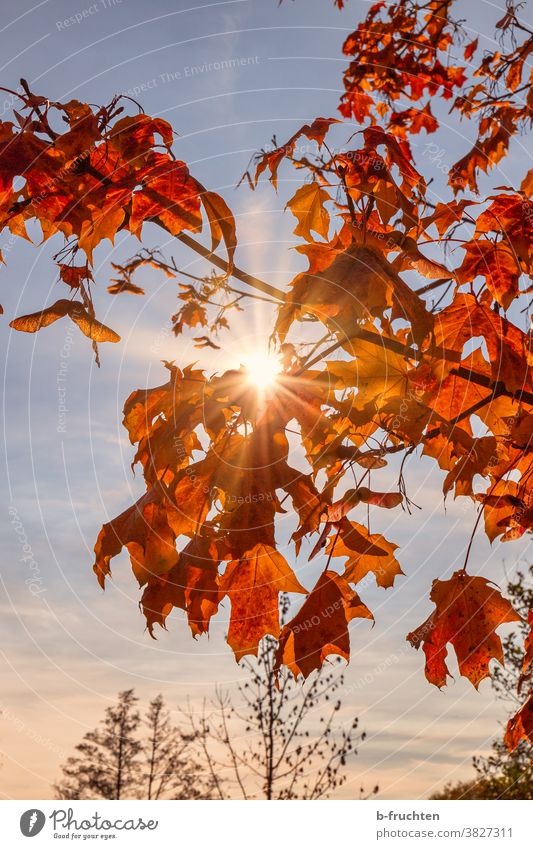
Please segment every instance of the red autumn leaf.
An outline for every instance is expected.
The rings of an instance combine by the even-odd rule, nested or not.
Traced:
[[[116,295],[116,294],[127,293],[140,295],[144,295],[145,293],[143,289],[128,281],[118,281],[113,284],[107,287],[107,291],[111,294]]]
[[[378,586],[385,588],[393,586],[396,576],[404,574],[394,554],[398,546],[388,541],[380,534],[370,534],[365,527],[356,523],[350,522],[348,526],[343,526],[339,534],[330,537],[328,542],[327,553],[333,557],[345,557],[343,578],[350,583],[358,584],[371,571],[374,575]]]
[[[270,152],[265,153],[259,158],[254,177],[254,183],[257,184],[259,177],[268,166],[271,175],[270,179],[275,188],[277,188],[277,175],[279,167],[282,161],[286,156],[290,156],[293,152],[297,141],[304,135],[310,140],[316,142],[319,146],[323,144],[326,135],[332,125],[338,123],[338,119],[328,118],[317,118],[309,125],[307,124],[302,127],[283,145]]]
[[[465,60],[470,60],[475,52],[477,48],[478,44],[478,37],[469,42],[465,47],[464,52],[464,56]]]
[[[306,593],[283,556],[273,548],[259,543],[239,560],[230,562],[219,582],[222,593],[228,595],[231,601],[231,616],[227,640],[234,652],[237,660],[248,654],[257,655],[258,645],[261,639],[268,634],[277,638],[280,632],[279,619],[279,593],[284,592]]]
[[[283,664],[287,666],[296,678],[301,672],[306,679],[312,671],[320,668],[329,654],[337,654],[349,661],[350,641],[347,624],[354,618],[374,619],[372,614],[362,602],[356,592],[351,589],[346,581],[334,572],[328,570],[322,574],[316,585],[307,598],[298,614],[284,626],[280,636],[276,659],[277,669]]]
[[[412,164],[408,146],[398,140],[378,127],[371,127],[364,131],[365,144],[370,148],[374,148],[380,145],[385,146],[393,164],[397,166],[402,176],[409,185],[415,185],[423,179]]]
[[[82,266],[71,266],[59,263],[60,275],[61,280],[66,283],[73,289],[79,288],[83,280],[93,280],[92,272],[87,263]]]
[[[517,264],[515,254],[506,243],[495,244],[491,241],[478,239],[464,246],[466,253],[462,264],[455,274],[460,283],[472,283],[477,276],[484,277],[488,288],[492,295],[504,309],[508,309],[513,300],[517,297],[519,290],[520,269]]]
[[[158,624],[162,628],[166,628],[165,622],[173,608],[185,608],[184,589],[180,573],[176,567],[172,567],[169,572],[158,578],[153,578],[149,580],[143,592],[140,603],[150,635],[155,639],[154,630],[154,625]]]
[[[435,341],[445,360],[456,352],[455,362],[461,363],[464,346],[468,341],[481,336],[485,339],[490,360],[492,379],[503,383],[507,389],[513,393],[529,389],[531,385],[530,365],[533,364],[533,356],[530,337],[518,327],[505,319],[496,311],[490,308],[491,297],[478,299],[469,294],[458,293],[451,304],[443,309],[436,318],[435,329]],[[473,375],[468,379],[473,383]]]
[[[530,610],[528,614],[529,631],[524,642],[524,654],[518,686],[518,692],[521,692],[525,684],[529,682],[533,683],[532,679],[533,675],[533,610]]]
[[[194,537],[179,554],[178,563],[163,575],[149,577],[141,599],[141,604],[150,634],[154,637],[153,628],[156,623],[165,628],[166,619],[174,607],[185,610],[193,637],[208,631],[211,618],[216,613],[223,594],[218,585],[218,571],[219,561],[215,543],[210,537]]]
[[[330,200],[329,194],[315,182],[302,186],[288,202],[287,206],[298,220],[298,224],[294,231],[295,234],[311,241],[312,237],[311,230],[326,239],[327,239],[330,220],[330,216],[324,204]]]
[[[533,745],[533,693],[526,700],[524,704],[512,718],[508,722],[504,738],[504,741],[509,751],[513,751],[524,739]]]
[[[172,526],[172,516],[174,509],[159,488],[147,491],[136,503],[110,522],[103,526],[95,545],[95,558],[94,570],[103,589],[106,576],[110,574],[110,561],[125,547],[129,550],[132,569],[140,585],[146,584],[149,578],[166,574],[177,563],[178,557],[175,547],[176,533]]]
[[[211,249],[214,253],[221,241],[224,241],[226,248],[230,265],[232,264],[237,242],[235,219],[230,209],[222,197],[216,193],[208,191],[201,186],[201,190],[200,199],[205,210],[209,221],[212,239]]]
[[[438,687],[445,686],[449,671],[446,664],[447,643],[451,643],[456,653],[460,674],[468,678],[476,688],[483,679],[489,676],[489,662],[494,659],[503,664],[503,651],[500,638],[495,631],[501,624],[521,620],[508,601],[485,578],[467,575],[464,571],[456,571],[450,580],[433,582],[430,598],[435,603],[435,610],[424,623],[405,638],[417,649],[422,645],[426,656],[425,674],[428,681]]]
[[[160,155],[158,164],[145,169],[140,176],[143,188],[133,193],[130,230],[137,235],[141,235],[143,221],[157,219],[173,236],[185,229],[195,231],[200,230],[202,225],[200,206],[199,187],[195,180],[190,177],[188,169],[184,163]]]
[[[338,536],[342,542],[353,552],[361,554],[366,554],[375,557],[381,557],[386,556],[387,552],[372,540],[364,527],[342,516],[335,522],[327,521],[316,544],[310,554],[309,559],[313,559],[316,555],[326,547],[333,528],[334,530],[333,539]]]

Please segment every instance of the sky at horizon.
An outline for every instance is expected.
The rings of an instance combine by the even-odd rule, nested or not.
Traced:
[[[113,564],[113,580],[102,594],[92,574],[93,546],[102,523],[123,511],[142,491],[142,481],[130,473],[133,452],[120,422],[123,403],[132,390],[165,382],[164,358],[182,365],[196,360],[210,372],[239,363],[242,352],[267,343],[272,315],[265,307],[251,310],[224,343],[224,354],[196,350],[189,337],[173,338],[168,319],[176,309],[176,285],[152,272],[142,272],[146,298],[107,297],[110,263],[135,254],[138,243],[122,234],[96,252],[97,315],[123,336],[120,345],[101,346],[102,369],[96,369],[88,340],[63,321],[34,336],[9,331],[8,321],[60,296],[50,246],[13,242],[3,233],[0,244],[7,264],[0,271],[0,300],[4,307],[0,337],[5,363],[3,386],[3,464],[1,644],[2,670],[0,791],[3,798],[48,798],[60,764],[121,690],[134,686],[144,703],[161,690],[170,706],[208,698],[216,684],[234,691],[244,676],[224,641],[227,606],[216,619],[210,639],[192,641],[181,611],[175,611],[156,642],[150,639],[138,608],[139,593],[124,553]],[[305,266],[296,251],[292,217],[282,209],[302,178],[296,173],[284,172],[278,196],[270,186],[235,188],[255,151],[276,137],[281,142],[314,116],[335,116],[343,71],[342,42],[369,6],[361,0],[350,0],[341,13],[327,0],[221,0],[211,3],[127,0],[17,2],[4,0],[1,30],[3,86],[16,89],[20,77],[27,78],[33,90],[53,100],[75,98],[103,104],[122,91],[140,100],[146,113],[165,117],[179,134],[174,150],[203,184],[223,194],[236,213],[239,238],[238,265],[280,287]],[[360,594],[377,616],[375,628],[362,620],[351,625],[352,659],[346,671],[342,710],[347,720],[356,713],[367,736],[352,764],[342,798],[358,797],[360,786],[380,785],[380,799],[423,798],[450,780],[472,778],[471,755],[487,753],[506,712],[485,681],[478,692],[458,674],[443,693],[424,681],[422,655],[407,644],[404,636],[428,616],[431,580],[450,576],[459,565],[476,516],[472,504],[441,499],[442,477],[428,457],[407,465],[409,495],[424,509],[419,513],[375,516],[375,528],[400,545],[398,556],[405,575],[387,592],[368,582]],[[531,562],[531,543],[492,544],[478,534],[473,547],[471,570],[501,584]],[[434,179],[433,198],[443,193],[447,172],[472,130],[451,122],[434,150],[435,139],[420,135],[414,155]],[[469,29],[491,43],[493,26],[505,4],[478,1],[462,5]],[[145,241],[172,252],[183,270],[205,274],[206,264],[148,224]],[[510,183],[527,169],[530,155],[519,138],[510,155],[490,177],[491,186]],[[14,101],[0,92],[0,116],[6,120]],[[344,144],[356,125],[333,131],[335,143]],[[298,575],[305,565],[305,551],[295,564],[293,553],[286,554]],[[37,565],[39,593],[29,591],[37,576],[24,545]],[[306,570],[304,584],[310,586],[319,564]],[[59,409],[59,389],[65,389],[66,412]]]

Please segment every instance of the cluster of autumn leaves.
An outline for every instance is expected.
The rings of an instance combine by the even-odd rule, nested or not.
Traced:
[[[228,323],[210,319],[211,294],[233,277],[279,301],[274,334],[284,366],[265,400],[242,367],[214,376],[167,362],[168,381],[160,387],[135,391],[126,402],[124,423],[146,481],[146,492],[133,506],[103,527],[97,541],[95,570],[102,587],[113,559],[125,546],[142,592],[142,605],[151,634],[176,607],[185,610],[193,636],[203,633],[226,597],[232,607],[227,639],[237,659],[256,651],[266,633],[279,639],[277,664],[306,677],[333,653],[349,658],[349,621],[374,618],[354,588],[369,574],[385,589],[402,573],[393,543],[365,526],[367,509],[410,509],[403,470],[392,492],[374,485],[392,454],[432,456],[444,474],[443,491],[475,501],[489,539],[518,539],[533,528],[533,402],[531,334],[522,321],[532,260],[533,177],[528,173],[519,188],[500,187],[488,197],[478,194],[478,178],[505,157],[513,136],[531,120],[531,81],[522,79],[533,38],[511,8],[497,26],[510,45],[476,60],[478,41],[464,42],[450,2],[401,0],[394,4],[376,3],[343,48],[349,58],[340,110],[353,135],[341,151],[327,142],[340,120],[319,118],[305,125],[286,142],[258,155],[251,185],[268,176],[276,189],[280,168],[294,165],[305,179],[287,205],[296,220],[297,249],[309,264],[283,292],[234,268],[235,222],[223,198],[204,189],[173,156],[171,126],[146,115],[125,115],[121,98],[98,110],[77,102],[52,103],[22,87],[22,108],[13,122],[0,122],[0,219],[15,236],[28,237],[27,222],[38,221],[44,240],[61,233],[66,243],[56,256],[60,280],[71,296],[10,323],[15,329],[33,332],[68,315],[95,344],[119,338],[96,319],[93,301],[93,250],[122,229],[140,238],[144,222],[153,222],[210,258],[224,274],[183,286],[177,331],[199,326],[206,335]],[[494,585],[466,571],[467,563],[449,579],[434,582],[430,597],[435,607],[429,619],[407,637],[414,647],[424,646],[427,680],[440,687],[447,683],[447,644],[453,645],[461,672],[477,687],[493,660],[503,661],[498,626],[519,618]],[[432,105],[438,96],[477,126],[477,144],[450,169],[451,199],[436,201],[411,152],[410,137],[440,129]],[[314,588],[304,587],[277,546],[276,530],[290,504],[298,520],[291,541],[297,556],[304,538],[312,540],[311,558],[322,558],[325,566]],[[520,686],[525,703],[507,728],[510,748],[524,737],[533,742],[532,637],[528,637]],[[145,260],[179,276],[178,270],[147,255],[119,269],[109,293],[143,293],[132,279]],[[280,630],[278,601],[280,591],[306,595],[296,616]],[[294,341],[303,321],[321,326],[325,342],[311,354]],[[224,241],[227,259],[211,254],[183,232],[201,230],[203,216],[209,224],[213,251]],[[297,432],[299,467],[290,465]],[[448,54],[461,48],[464,59],[454,64]]]
[[[110,104],[96,110],[76,100],[61,104],[33,94],[22,79],[20,92],[10,92],[22,102],[22,112],[14,111],[15,122],[0,121],[0,226],[9,228],[12,236],[26,238],[32,233],[31,222],[37,221],[44,241],[60,233],[64,238],[64,246],[56,255],[59,276],[73,296],[69,303],[64,299],[31,315],[18,317],[11,326],[18,330],[33,332],[52,323],[68,314],[94,343],[119,341],[119,335],[96,320],[91,291],[93,251],[104,239],[113,242],[118,231],[125,229],[140,239],[145,221],[155,221],[174,236],[186,229],[194,232],[202,230],[202,209],[209,222],[215,248],[224,238],[230,257],[234,249],[234,220],[221,196],[206,190],[191,176],[185,163],[176,160],[171,148],[175,135],[168,122],[142,114],[125,116],[124,99],[117,97]],[[108,288],[111,295],[126,291],[139,293],[138,288],[119,281]],[[85,257],[82,265],[74,262],[81,256]]]

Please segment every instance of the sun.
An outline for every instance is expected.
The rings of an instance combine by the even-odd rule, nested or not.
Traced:
[[[252,351],[243,358],[243,364],[248,372],[250,382],[260,390],[264,391],[273,385],[276,381],[277,375],[281,372],[282,368],[280,363],[276,355],[263,351]]]

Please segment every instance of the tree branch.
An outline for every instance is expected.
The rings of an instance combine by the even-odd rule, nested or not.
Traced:
[[[440,348],[437,352],[430,352],[436,359],[459,364],[450,372],[472,383],[492,390],[495,394],[504,395],[518,401],[533,404],[533,392],[522,389],[514,392],[507,389],[502,381],[494,381],[489,377],[461,366],[462,357],[461,352]],[[177,237],[181,242],[211,262],[217,267],[249,286],[268,294],[282,302],[286,299],[286,293],[228,263],[223,258],[206,248],[186,233],[180,233]],[[419,359],[422,353],[396,340],[383,336],[379,333],[360,327],[349,341],[360,339],[408,358]],[[293,376],[299,376],[339,348],[346,344],[346,340],[336,342],[295,372]]]
[[[256,277],[247,273],[235,266],[230,264],[217,254],[211,251],[186,233],[181,232],[176,238],[230,276],[234,277],[252,288],[259,290],[282,302],[286,300],[286,294],[280,289],[276,288]]]

